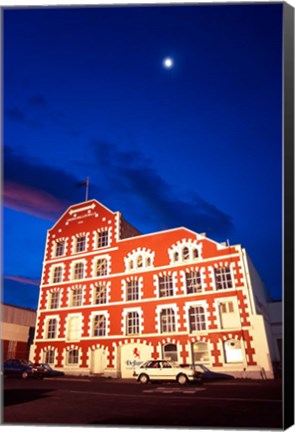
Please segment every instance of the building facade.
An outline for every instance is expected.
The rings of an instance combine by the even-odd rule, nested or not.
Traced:
[[[245,250],[239,245],[232,246],[214,241],[201,234],[182,228],[142,235],[124,219],[120,212],[113,212],[94,199],[70,207],[47,233],[34,343],[31,353],[31,360],[47,362],[56,368],[72,374],[102,374],[106,376],[127,378],[132,376],[134,367],[149,358],[164,358],[183,363],[204,363],[213,370],[227,372],[239,377],[273,377],[270,350],[263,314],[257,311],[257,302],[261,303],[261,282]]]
[[[30,346],[33,342],[36,317],[36,311],[29,309],[6,304],[1,304],[1,329],[2,351],[2,357],[4,361],[11,358],[29,359]]]

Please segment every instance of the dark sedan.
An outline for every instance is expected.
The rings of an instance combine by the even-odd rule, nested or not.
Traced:
[[[53,369],[48,363],[35,363],[35,365],[38,369],[43,375],[43,377],[60,377],[65,375],[64,372]]]
[[[234,376],[233,376],[229,374],[219,372],[215,372],[211,370],[206,366],[203,364],[195,364],[191,365],[187,364],[183,364],[180,366],[185,367],[189,367],[198,372],[201,372],[202,374],[203,381],[207,381],[224,380],[234,379]]]
[[[9,359],[4,362],[3,367],[3,375],[9,377],[20,377],[24,379],[30,378],[42,378],[42,374],[39,371],[37,367],[35,367],[33,363],[27,360],[17,359]]]

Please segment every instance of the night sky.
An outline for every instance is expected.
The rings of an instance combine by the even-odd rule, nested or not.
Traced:
[[[121,211],[125,218],[143,233],[147,233],[184,226],[218,241],[239,244],[246,248],[272,299],[282,299],[282,3],[255,4],[95,7],[48,7],[4,9],[3,16],[3,143],[2,156],[4,169],[2,222],[3,242],[3,302],[36,309],[47,231],[69,206],[85,200],[85,188],[77,188],[76,183],[90,176],[89,199],[95,198],[113,211]],[[165,58],[172,59],[166,66],[163,62]]]

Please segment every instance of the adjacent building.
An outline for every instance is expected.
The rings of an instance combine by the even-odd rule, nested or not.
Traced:
[[[261,305],[265,304],[263,285],[244,248],[239,245],[220,243],[183,227],[144,235],[128,223],[119,212],[113,212],[94,199],[70,207],[47,233],[34,343],[31,353],[31,360],[47,362],[56,368],[72,374],[101,374],[114,377],[131,378],[135,366],[148,358],[164,358],[183,363],[204,363],[213,370],[227,372],[239,377],[273,378],[271,352],[272,348]]]
[[[36,318],[36,311],[26,308],[5,304],[1,304],[1,329],[2,351],[2,358],[5,360],[12,358],[28,359],[31,345],[33,341]]]

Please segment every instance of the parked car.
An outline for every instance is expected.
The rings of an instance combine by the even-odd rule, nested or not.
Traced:
[[[41,372],[39,371],[37,367],[35,367],[33,363],[27,360],[17,359],[9,359],[4,362],[3,367],[3,375],[5,376],[9,376],[20,377],[24,379],[30,378],[42,378],[43,376]]]
[[[199,372],[189,368],[182,368],[176,365],[171,362],[164,360],[149,360],[144,363],[134,370],[133,376],[137,378],[137,381],[143,384],[146,384],[150,381],[177,381],[181,386],[189,382],[202,383],[202,374]]]
[[[43,375],[45,377],[58,377],[66,375],[64,373],[64,372],[53,369],[48,363],[35,363],[35,367],[37,367]]]
[[[203,381],[224,380],[234,379],[234,376],[228,374],[217,372],[211,371],[208,367],[203,364],[191,364],[193,365],[187,364],[182,364],[181,367],[185,368],[189,368],[193,369],[197,372],[201,373],[202,375]]]

